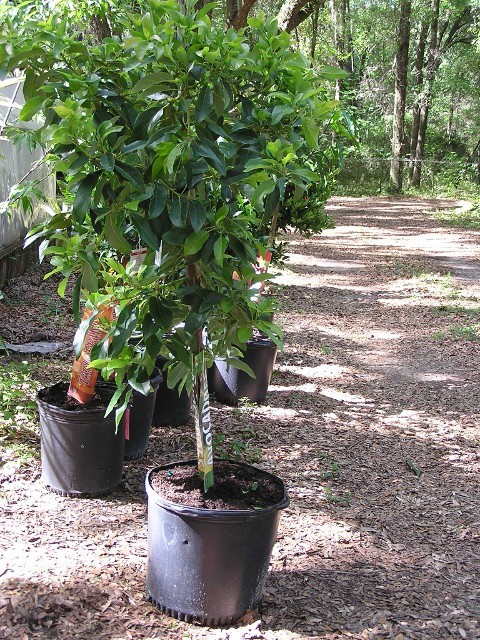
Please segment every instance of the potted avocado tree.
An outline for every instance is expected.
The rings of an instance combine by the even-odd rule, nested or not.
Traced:
[[[101,321],[104,336],[91,348],[89,367],[100,371],[105,381],[114,378],[117,388],[107,409],[115,411],[118,425],[134,390],[148,392],[152,372],[159,355],[167,358],[167,384],[192,394],[199,459],[153,468],[146,477],[149,526],[147,592],[154,605],[174,616],[207,624],[230,623],[259,603],[281,510],[289,504],[283,481],[266,472],[238,462],[215,461],[215,478],[206,368],[219,355],[241,369],[249,369],[239,356],[256,328],[280,345],[281,331],[269,318],[273,303],[266,299],[259,304],[251,285],[269,277],[255,270],[257,255],[265,255],[268,247],[259,239],[262,220],[273,216],[285,198],[286,184],[294,182],[299,195],[322,176],[303,164],[304,149],[318,147],[318,122],[331,109],[306,58],[290,49],[289,35],[279,32],[275,20],[252,19],[242,32],[215,30],[208,16],[211,3],[198,10],[189,1],[184,8],[174,0],[151,0],[151,11],[125,20],[123,34],[91,47],[57,30],[34,29],[28,41],[10,36],[8,48],[1,49],[0,68],[26,67],[27,101],[20,118],[27,120],[41,112],[45,122],[31,136],[47,149],[54,169],[63,176],[63,200],[49,220],[30,237],[43,237],[42,254],[50,255],[55,271],[63,275],[59,290],[73,284],[73,307],[78,311],[83,296],[92,310],[76,334],[80,345],[105,307],[116,311]],[[141,331],[134,345],[131,339],[134,331]]]

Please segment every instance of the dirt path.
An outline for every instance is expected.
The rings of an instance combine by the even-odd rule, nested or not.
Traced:
[[[480,444],[478,383],[480,304],[480,233],[443,227],[424,210],[451,206],[451,202],[380,199],[334,199],[329,205],[338,227],[312,239],[290,238],[291,261],[279,280],[284,310],[278,319],[285,328],[285,351],[279,355],[266,406],[234,409],[214,404],[212,417],[218,434],[225,434],[226,449],[241,448],[250,459],[262,455],[260,464],[286,478],[293,502],[283,515],[260,613],[251,613],[234,629],[204,630],[171,620],[152,609],[144,597],[146,533],[143,479],[146,468],[193,454],[194,444],[190,426],[155,433],[147,458],[141,463],[127,463],[123,485],[113,496],[97,500],[70,500],[48,494],[40,483],[38,462],[19,468],[4,467],[0,488],[3,557],[0,561],[0,638],[45,639],[61,638],[110,640],[163,638],[229,640],[292,640],[301,638],[423,640],[480,638],[480,498],[478,487]]]

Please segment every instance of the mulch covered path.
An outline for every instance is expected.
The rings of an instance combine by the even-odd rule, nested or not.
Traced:
[[[277,282],[284,309],[278,320],[285,330],[285,350],[278,358],[266,405],[229,408],[214,402],[212,418],[217,433],[225,433],[227,445],[236,437],[250,456],[262,453],[259,465],[280,475],[288,484],[292,504],[283,514],[260,612],[251,612],[233,629],[205,629],[179,622],[158,613],[145,599],[146,509],[143,485],[146,468],[195,455],[192,425],[155,431],[145,460],[126,463],[123,483],[113,495],[100,499],[67,499],[49,493],[42,487],[38,460],[20,465],[10,459],[0,470],[1,535],[0,580],[0,638],[31,639],[138,639],[287,640],[296,638],[424,640],[480,638],[480,443],[478,386],[480,302],[480,232],[442,226],[427,212],[453,205],[444,201],[377,199],[334,199],[328,205],[338,227],[312,239],[289,236],[290,261]],[[16,327],[17,337],[27,340],[37,332],[55,340],[72,330],[61,319],[64,309],[49,302],[50,323],[42,324],[41,296],[37,294],[28,326]],[[36,375],[44,383],[70,363],[68,359],[36,359]],[[0,302],[0,323],[13,343],[15,325]],[[7,290],[11,305],[17,286],[27,296],[29,274]]]

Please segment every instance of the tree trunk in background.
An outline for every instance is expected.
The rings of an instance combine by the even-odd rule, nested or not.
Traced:
[[[315,57],[316,48],[318,35],[318,26],[320,7],[317,5],[314,11],[311,16],[312,26],[312,35],[310,53],[313,60]]]
[[[347,66],[347,57],[351,56],[351,50],[348,50],[348,46],[351,46],[351,38],[349,34],[348,23],[348,19],[349,5],[348,0],[330,0],[330,13],[333,35],[333,43],[336,54],[336,64],[344,70]],[[335,100],[339,100],[342,92],[342,81],[337,79],[336,84]]]
[[[404,129],[407,86],[408,56],[410,36],[411,0],[400,0],[400,12],[397,33],[397,49],[395,63],[395,87],[392,144],[392,159],[390,169],[390,185],[393,190],[399,192],[402,188],[402,162],[404,154]]]
[[[110,26],[106,17],[96,14],[91,17],[89,26],[92,34],[96,42],[100,43],[106,38],[112,37],[112,32]]]
[[[425,82],[423,95],[420,103],[419,124],[417,142],[414,158],[414,164],[411,182],[413,186],[419,186],[421,177],[422,163],[424,154],[425,140],[429,111],[430,107],[433,82],[435,75],[440,63],[439,38],[439,10],[440,0],[432,0],[432,16],[430,24],[430,36],[428,58],[425,76]]]
[[[417,49],[414,66],[414,76],[415,97],[412,110],[412,125],[410,141],[410,154],[413,159],[417,145],[420,113],[420,93],[423,82],[423,75],[425,52],[427,42],[428,28],[428,23],[425,19],[421,25],[419,36]],[[414,163],[411,161],[409,171],[411,180],[413,175]]]
[[[316,0],[312,1],[308,0],[287,0],[281,7],[277,17],[279,28],[288,32],[290,32],[297,28],[300,24],[310,17],[313,13],[320,10],[325,6],[326,0]]]
[[[226,0],[226,21],[227,27],[232,27],[237,30],[246,26],[249,13],[256,2],[256,0]]]

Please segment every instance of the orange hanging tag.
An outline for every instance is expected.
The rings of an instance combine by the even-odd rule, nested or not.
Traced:
[[[92,323],[86,332],[80,356],[73,363],[70,386],[68,391],[68,395],[74,398],[80,403],[85,404],[92,400],[98,375],[98,371],[94,369],[88,368],[91,360],[90,356],[93,346],[99,342],[107,333],[102,326],[101,321],[103,319],[110,321],[115,317],[115,311],[113,306],[100,305],[98,315]],[[83,317],[82,321],[87,320],[93,313],[92,309],[86,308]]]

